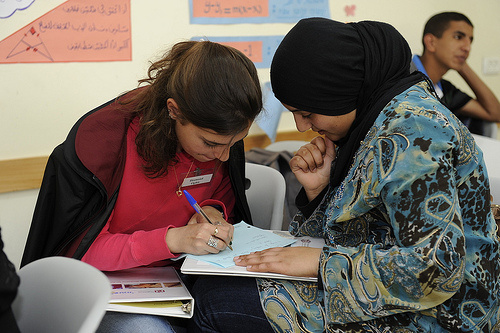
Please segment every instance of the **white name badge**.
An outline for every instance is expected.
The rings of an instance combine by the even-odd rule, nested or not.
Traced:
[[[205,174],[207,175],[203,175],[191,177],[185,179],[182,184],[182,187],[186,187],[196,185],[208,183],[210,182],[213,175],[214,174]]]

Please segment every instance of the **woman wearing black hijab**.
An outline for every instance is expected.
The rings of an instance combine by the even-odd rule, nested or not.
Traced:
[[[495,222],[491,214],[488,179],[482,155],[467,128],[436,99],[432,86],[420,72],[410,73],[411,52],[406,41],[393,27],[385,23],[368,21],[346,24],[322,18],[303,19],[287,34],[277,50],[271,66],[271,81],[274,94],[293,114],[299,131],[312,129],[321,135],[300,149],[290,162],[292,170],[303,187],[296,200],[299,211],[289,226],[293,235],[323,237],[327,245],[321,249],[295,247],[271,249],[235,258],[236,264],[249,270],[318,277],[318,283],[256,278],[257,290],[252,279],[224,278],[200,278],[195,287],[195,329],[207,332],[267,332],[449,332],[491,332],[499,330],[500,256]]]

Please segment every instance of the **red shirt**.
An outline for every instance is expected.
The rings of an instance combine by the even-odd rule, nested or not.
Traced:
[[[140,266],[166,264],[159,262],[179,255],[170,252],[167,246],[165,238],[169,228],[184,226],[195,213],[194,209],[190,205],[184,195],[180,196],[176,194],[178,187],[184,183],[182,189],[186,189],[202,206],[211,205],[218,205],[224,209],[224,216],[228,216],[226,212],[232,212],[235,200],[226,165],[218,160],[207,162],[199,162],[183,151],[176,156],[179,161],[175,166],[169,167],[167,175],[159,178],[147,178],[142,169],[143,161],[137,152],[135,141],[139,126],[138,117],[131,124],[127,132],[127,154],[124,173],[114,210],[105,226],[82,259],[82,260],[104,271],[118,270]],[[205,183],[197,184],[200,180]]]

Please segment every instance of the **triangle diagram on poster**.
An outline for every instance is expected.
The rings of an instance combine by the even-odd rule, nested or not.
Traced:
[[[39,55],[47,58],[51,61],[54,61],[51,57],[49,52],[41,39],[40,35],[33,26],[25,34],[22,38],[12,51],[8,54],[7,58],[15,57],[17,55],[21,54],[25,52],[33,52]]]
[[[68,0],[43,15],[0,41],[0,64],[17,63],[86,62],[121,61],[132,61],[131,42],[131,25],[130,0]]]

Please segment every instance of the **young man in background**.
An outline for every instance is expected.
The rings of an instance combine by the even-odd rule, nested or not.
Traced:
[[[423,52],[421,56],[415,55],[412,59],[418,70],[427,75],[433,83],[435,89],[443,104],[447,107],[462,120],[472,133],[479,134],[484,134],[484,128],[485,122],[500,122],[500,103],[494,94],[466,62],[470,52],[473,39],[473,26],[471,22],[465,15],[455,12],[444,12],[435,15],[428,20],[424,28],[422,41],[423,45]],[[457,88],[450,82],[441,78],[450,70],[456,70],[469,86],[477,98],[471,97]]]

